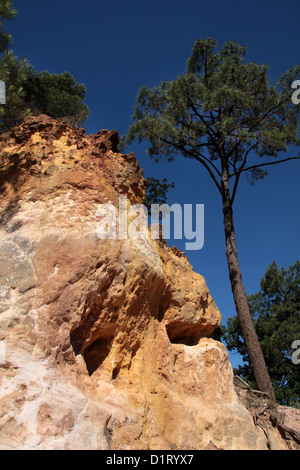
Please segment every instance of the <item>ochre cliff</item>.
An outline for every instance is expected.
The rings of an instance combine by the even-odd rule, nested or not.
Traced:
[[[97,206],[108,202],[117,206],[119,195],[126,195],[130,204],[141,203],[145,195],[146,183],[134,154],[124,155],[118,153],[118,135],[116,131],[103,131],[91,136],[45,116],[28,118],[22,125],[0,137],[0,257],[0,449],[123,449],[263,449],[288,447],[276,428],[270,426],[267,433],[254,423],[252,416],[237,395],[233,383],[233,374],[225,346],[211,338],[212,333],[220,325],[221,317],[202,276],[194,272],[187,258],[161,241],[146,239],[99,240],[96,231],[99,221]]]

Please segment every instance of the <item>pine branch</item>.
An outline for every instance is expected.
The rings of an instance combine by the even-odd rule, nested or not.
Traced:
[[[251,166],[249,167],[244,168],[239,172],[241,173],[247,171],[265,166],[273,165],[289,161],[294,160],[299,160],[300,158],[300,156],[296,157],[290,157],[286,159],[274,161]]]
[[[192,158],[197,160],[198,161],[206,168],[217,187],[221,194],[222,194],[222,189],[212,169],[209,165],[211,165],[216,172],[220,175],[220,173],[213,163],[204,156],[205,155],[200,154],[200,156],[191,151],[187,149],[181,143],[181,145],[174,142],[171,142],[151,132],[154,137],[158,138],[163,142],[168,145],[172,147],[172,146],[179,150],[183,155],[185,154]]]

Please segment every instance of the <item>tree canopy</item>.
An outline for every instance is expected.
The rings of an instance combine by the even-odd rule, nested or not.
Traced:
[[[25,101],[35,113],[43,113],[55,118],[64,118],[69,119],[71,123],[79,124],[85,121],[89,113],[88,107],[83,102],[85,97],[86,91],[85,85],[76,82],[74,78],[70,73],[66,72],[59,75],[54,73],[50,73],[46,71],[39,73],[33,72],[31,69],[24,84]]]
[[[287,152],[290,145],[299,145],[297,114],[300,108],[292,103],[292,83],[300,73],[300,66],[289,69],[283,74],[275,85],[270,85],[267,74],[268,66],[246,61],[246,48],[234,42],[226,42],[217,53],[217,43],[213,38],[196,40],[185,72],[173,81],[163,81],[152,89],[144,86],[139,91],[132,124],[127,133],[127,145],[135,139],[150,141],[148,153],[157,159],[166,158],[171,161],[178,155],[197,160],[206,168],[221,193],[222,161],[229,167],[229,180],[233,182],[231,201],[233,203],[241,173],[247,173],[252,184],[267,175],[265,166],[272,164],[266,157],[277,157],[280,152]],[[262,161],[249,162],[256,154]]]

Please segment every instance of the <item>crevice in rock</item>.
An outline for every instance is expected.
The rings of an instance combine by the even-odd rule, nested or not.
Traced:
[[[81,354],[84,359],[88,373],[91,376],[103,363],[110,353],[115,336],[116,324],[110,324],[96,335],[90,340],[87,336],[84,341],[83,333],[80,326],[71,332],[71,344],[76,355]]]
[[[112,380],[118,379],[117,378],[121,369],[121,365],[119,365],[115,367],[114,368],[112,372]]]
[[[167,309],[165,309],[160,306],[158,314],[158,321],[161,322],[163,321],[166,310]]]
[[[109,336],[107,337],[100,338],[95,341],[84,351],[83,355],[87,368],[88,372],[90,376],[95,372],[104,361],[110,352],[114,337],[115,336]]]
[[[201,335],[193,335],[193,334],[189,336],[180,336],[170,337],[169,335],[169,339],[172,344],[183,344],[187,346],[195,346],[198,344],[201,337]]]
[[[5,209],[0,211],[0,224],[4,227],[6,227],[10,220],[12,218],[17,214],[20,208],[19,201],[17,200],[13,200],[15,201],[10,201]],[[1,180],[1,171],[0,173],[0,182]],[[1,192],[1,187],[0,190]]]
[[[158,311],[158,315],[157,318],[159,322],[162,322],[164,319],[165,315],[167,311],[170,306],[171,298],[172,300],[172,295],[171,291],[167,288],[164,293],[161,299]]]
[[[172,344],[183,344],[187,346],[196,346],[201,338],[208,338],[212,337],[211,329],[206,328],[200,325],[198,326],[192,326],[188,327],[186,326],[173,324],[171,328],[166,327],[166,329],[169,339]]]
[[[108,449],[109,451],[111,447],[111,443],[113,436],[113,427],[109,426],[110,421],[112,417],[112,415],[110,415],[106,420],[104,427],[104,435],[107,443]]]

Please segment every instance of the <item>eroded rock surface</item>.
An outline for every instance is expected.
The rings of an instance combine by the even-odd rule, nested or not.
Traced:
[[[187,258],[161,241],[146,239],[99,240],[96,231],[99,221],[96,208],[103,203],[113,203],[117,208],[119,195],[126,195],[130,204],[141,203],[145,195],[146,183],[134,154],[124,155],[118,153],[118,135],[116,131],[103,131],[91,136],[44,116],[27,118],[25,123],[1,137],[0,146],[0,257],[0,449],[7,449],[238,449],[268,449],[268,440],[234,390],[232,370],[225,347],[210,337],[222,319],[202,276],[194,272]],[[274,447],[287,448],[276,428],[269,430]]]

